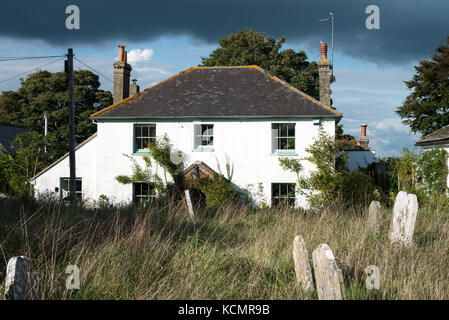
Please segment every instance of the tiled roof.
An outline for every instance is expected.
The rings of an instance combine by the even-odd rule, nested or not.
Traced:
[[[11,144],[14,139],[16,136],[18,134],[29,131],[27,128],[25,128],[18,126],[7,124],[0,124],[0,144],[9,152],[11,152]]]
[[[192,67],[145,90],[136,96],[131,97],[91,115],[94,119],[125,117],[224,117],[317,116],[338,117],[340,113],[316,100],[276,77],[272,76],[261,68],[257,66],[236,66],[234,67]]]
[[[446,126],[423,137],[419,140],[416,143],[417,146],[421,145],[425,145],[442,143],[447,142],[449,143],[449,125]]]

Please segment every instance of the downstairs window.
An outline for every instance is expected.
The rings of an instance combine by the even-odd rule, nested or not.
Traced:
[[[296,194],[295,187],[296,187],[295,183],[273,183],[272,186],[272,206],[283,205],[285,205],[293,207],[295,206]]]
[[[133,182],[133,202],[137,205],[139,205],[147,203],[151,198],[155,198],[156,196],[155,188],[153,184],[142,182]]]
[[[64,201],[68,201],[69,200],[70,192],[69,183],[70,185],[70,178],[60,178],[60,199]],[[76,178],[76,197],[78,200],[82,200],[82,179],[80,178]]]

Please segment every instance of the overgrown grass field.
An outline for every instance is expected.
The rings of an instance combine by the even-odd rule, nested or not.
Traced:
[[[1,200],[0,205],[0,278],[4,281],[8,259],[21,254],[31,258],[39,299],[317,299],[316,292],[303,293],[296,281],[292,253],[292,241],[298,233],[305,238],[310,254],[322,242],[330,246],[343,273],[347,299],[449,299],[449,210],[440,208],[419,208],[413,247],[400,251],[395,251],[389,246],[388,235],[392,209],[384,209],[380,233],[374,235],[367,226],[367,209],[349,209],[331,208],[315,214],[285,208],[253,210],[247,207],[230,206],[213,211],[204,209],[198,212],[198,227],[196,231],[192,227],[185,203],[173,202],[158,209],[107,208],[103,209],[67,208],[55,202],[42,203]],[[77,265],[80,270],[80,290],[67,290],[65,286],[67,275],[64,271],[68,265]],[[376,265],[380,270],[380,289],[368,290],[365,285],[366,276],[364,269],[369,265]]]

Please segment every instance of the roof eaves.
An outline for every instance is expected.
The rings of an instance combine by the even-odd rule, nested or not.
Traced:
[[[446,138],[442,139],[424,140],[422,139],[418,140],[415,144],[415,146],[425,146],[436,145],[449,144],[449,138]]]

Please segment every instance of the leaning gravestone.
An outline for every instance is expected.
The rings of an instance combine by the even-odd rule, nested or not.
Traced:
[[[19,257],[14,257],[9,260],[7,266],[7,272],[5,284],[5,298],[8,300],[30,300],[35,299],[36,295],[34,283],[31,273],[31,262],[29,258],[22,256],[17,256]]]
[[[403,191],[400,191],[397,196],[395,200],[389,235],[390,243],[397,247],[406,247],[411,245],[413,236],[416,218],[418,210],[418,203],[417,198],[415,194],[409,194]]]
[[[375,231],[376,232],[379,230],[380,226],[381,217],[382,217],[381,205],[379,201],[371,201],[369,208],[368,221],[368,225],[370,229]]]
[[[308,255],[308,251],[304,239],[301,235],[297,235],[294,239],[293,244],[293,256],[297,281],[300,283],[303,290],[306,291],[313,288],[313,284],[311,268],[309,259]]]
[[[343,276],[341,271],[337,264],[332,251],[327,244],[321,244],[312,252],[313,260],[313,264],[318,297],[321,300],[341,300],[345,299]]]

